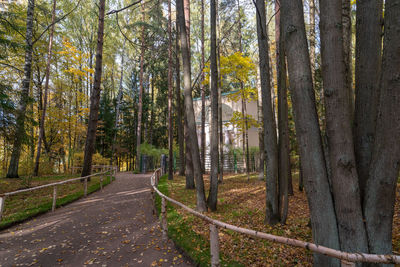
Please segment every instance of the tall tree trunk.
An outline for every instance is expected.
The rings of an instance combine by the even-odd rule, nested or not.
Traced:
[[[145,30],[144,26],[142,26],[141,31],[141,48],[140,63],[139,86],[139,92],[138,113],[137,128],[136,151],[136,170],[139,171],[140,169],[140,165],[141,161],[140,159],[141,155],[140,148],[141,144],[142,126],[142,118],[143,102],[144,80],[144,70],[145,42]],[[145,23],[145,4],[143,1],[141,5],[142,18],[142,22]]]
[[[150,122],[150,130],[148,138],[148,142],[149,144],[153,144],[153,137],[154,119],[154,83],[154,74],[152,74],[150,85],[151,89],[151,105]]]
[[[175,53],[176,59],[175,57],[176,64],[175,62],[176,70],[176,92],[177,120],[178,134],[179,152],[180,162],[179,175],[185,175],[185,151],[184,144],[185,134],[184,132],[185,124],[183,121],[183,106],[181,98],[181,90],[180,67],[180,61],[179,56],[180,52],[179,41],[179,20],[178,22],[179,17],[177,15],[176,20],[176,48]],[[193,189],[194,187],[194,181],[193,183]]]
[[[242,138],[243,162],[245,167],[245,171],[247,175],[247,180],[249,180],[249,165],[247,143],[247,121],[246,106],[246,102],[245,98],[244,93],[242,93],[241,100],[241,107],[242,117],[245,121],[245,124],[243,129]],[[238,14],[238,40],[239,50],[241,54],[243,52],[242,43],[242,34],[241,15],[241,11],[240,4],[239,0],[237,2],[238,10],[237,8]],[[244,86],[243,82],[240,82],[241,91],[243,92],[244,90]]]
[[[95,73],[93,90],[90,99],[90,111],[89,118],[84,157],[83,168],[81,176],[83,177],[91,174],[91,170],[92,164],[92,157],[95,151],[95,147],[96,133],[98,121],[100,99],[101,87],[102,70],[103,48],[104,26],[105,0],[99,0],[99,15],[98,30],[97,49],[96,54]]]
[[[279,202],[280,220],[282,224],[286,224],[287,215],[288,211],[289,179],[291,175],[290,160],[290,147],[288,117],[288,111],[287,92],[286,83],[287,79],[286,74],[286,64],[284,46],[283,40],[280,38],[281,32],[280,20],[281,18],[279,9],[280,7],[280,0],[275,0],[275,13],[276,11],[275,20],[275,38],[277,46],[276,53],[277,62],[276,60],[278,91],[278,131],[279,135],[278,148],[278,156],[279,196]]]
[[[171,0],[168,0],[168,147],[169,151],[168,164],[168,179],[171,180],[173,179],[173,130],[172,109],[173,88],[172,79],[172,72],[173,74],[172,65],[172,19]]]
[[[355,159],[351,122],[351,114],[349,100],[349,91],[347,87],[347,80],[342,38],[343,34],[342,29],[336,26],[341,24],[342,20],[342,0],[320,0],[320,6],[321,16],[320,20],[321,38],[322,74],[323,79],[325,99],[327,131],[330,163],[331,171],[331,182],[335,208],[337,219],[341,249],[348,252],[368,252],[367,236],[364,225],[358,180]]]
[[[370,165],[369,180],[368,178],[364,203],[364,211],[368,233],[370,253],[392,254],[392,228],[397,181],[400,165],[400,144],[398,139],[400,135],[400,67],[400,51],[399,47],[400,41],[400,0],[385,0],[385,6],[384,35],[381,80],[380,86],[381,92],[376,127],[375,139],[373,153]]]
[[[182,49],[182,55],[184,75],[185,111],[187,120],[187,124],[188,134],[193,138],[188,138],[190,142],[186,144],[190,146],[190,152],[192,156],[194,176],[196,184],[197,200],[196,204],[197,210],[202,211],[206,211],[207,209],[205,196],[204,189],[204,183],[202,175],[200,155],[199,150],[197,138],[196,128],[193,105],[190,71],[190,53],[188,45],[188,39],[187,30],[185,24],[185,16],[184,11],[183,0],[177,0],[177,6],[181,32],[180,33]]]
[[[203,84],[205,78],[204,71],[203,72],[205,65],[205,41],[204,20],[204,15],[205,11],[204,4],[204,0],[201,0],[201,80],[200,84],[201,90],[201,149],[202,169],[205,174],[205,160],[206,146],[205,141],[206,143],[205,124],[206,117],[205,110],[205,87]]]
[[[19,162],[23,140],[25,136],[25,123],[26,109],[29,102],[29,91],[31,78],[32,66],[32,59],[33,45],[32,41],[33,35],[33,24],[34,16],[35,0],[28,0],[27,14],[26,27],[27,25],[25,40],[26,45],[25,50],[24,78],[22,82],[20,97],[20,100],[16,115],[16,131],[13,143],[13,148],[10,163],[7,174],[7,178],[18,178],[18,172]]]
[[[264,147],[267,172],[266,183],[266,222],[271,225],[275,224],[279,222],[279,205],[277,188],[278,170],[278,154],[276,128],[271,99],[271,84],[269,58],[269,49],[267,33],[265,0],[256,0],[257,31],[259,51],[259,61],[261,85],[264,127]]]
[[[219,139],[220,137],[219,148],[220,152],[219,154],[220,158],[219,160],[220,164],[219,173],[219,183],[223,183],[224,169],[224,136],[223,127],[222,104],[222,78],[221,71],[219,71],[218,72],[218,107],[219,129]],[[219,7],[219,2],[220,1],[216,0],[216,20],[217,42],[217,59],[218,69],[220,70],[221,68],[221,50],[220,41],[221,39],[220,34]]]
[[[299,146],[302,167],[310,210],[313,238],[314,242],[319,245],[323,245],[335,249],[339,249],[339,242],[336,218],[334,207],[329,185],[322,146],[318,117],[316,109],[308,47],[306,38],[302,0],[281,0],[281,10],[283,35],[286,55],[287,57],[291,95],[293,105],[296,130]],[[340,266],[340,261],[320,254],[314,253],[314,266]]]
[[[187,121],[188,123],[187,116],[188,115],[185,111],[184,116],[186,117],[184,118],[185,122],[185,141],[186,145],[185,150],[186,148],[185,155],[186,157],[185,162],[186,168],[185,166],[186,171],[185,174],[187,183],[186,186],[188,188],[192,188],[192,182],[194,181],[194,177],[193,164],[192,154],[190,150],[190,136]],[[191,67],[190,36],[190,1],[188,0],[184,0],[183,2],[184,14],[185,16],[184,23],[186,30],[187,44],[189,52],[189,63],[190,69],[189,67],[190,77],[191,75]],[[186,110],[186,103],[184,99],[184,106]],[[177,22],[179,19],[178,17]]]
[[[379,0],[371,1],[357,1],[356,26],[356,53],[355,76],[355,87],[356,93],[354,123],[354,138],[357,168],[359,179],[361,198],[363,201],[369,172],[369,167],[371,160],[373,147],[375,136],[376,120],[380,91],[379,83],[381,63],[382,41],[382,15],[383,1]]]
[[[214,212],[217,208],[218,184],[218,165],[219,161],[218,150],[218,129],[219,125],[218,114],[218,77],[217,58],[217,54],[216,27],[216,0],[211,0],[210,7],[210,22],[211,28],[210,59],[210,67],[211,85],[210,89],[211,99],[211,138],[210,153],[211,159],[210,182],[210,188],[208,197],[207,202],[209,208]]]
[[[38,139],[36,159],[35,163],[34,172],[34,176],[38,176],[39,170],[40,158],[42,141],[44,136],[45,128],[45,119],[47,106],[47,102],[49,85],[50,67],[52,55],[53,39],[55,24],[56,0],[53,1],[52,16],[52,25],[50,29],[49,43],[48,47],[47,60],[45,78],[45,86],[43,100],[43,107],[40,122],[39,136]]]
[[[264,180],[265,176],[265,161],[264,144],[264,140],[263,121],[263,115],[262,117],[263,110],[262,103],[260,103],[260,100],[262,100],[261,95],[261,91],[259,91],[259,99],[257,102],[258,116],[260,125],[258,133],[259,135],[259,175],[258,179],[261,181]]]
[[[122,51],[121,60],[121,72],[120,81],[117,99],[115,115],[114,130],[112,145],[111,165],[113,165],[114,158],[117,162],[117,155],[115,154],[117,137],[119,125],[118,120],[119,122],[120,111],[120,107],[122,99],[123,93],[123,80],[124,72],[125,52],[125,48],[126,40],[124,40]]]

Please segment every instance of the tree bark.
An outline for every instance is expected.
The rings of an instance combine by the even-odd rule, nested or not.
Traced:
[[[168,147],[169,151],[168,162],[168,179],[171,180],[173,179],[173,129],[172,108],[173,91],[172,76],[172,72],[173,74],[172,67],[172,17],[171,0],[168,0]]]
[[[190,71],[190,53],[188,43],[188,38],[187,31],[185,23],[185,16],[184,11],[183,0],[177,0],[177,6],[181,32],[180,33],[182,49],[182,55],[184,75],[184,84],[185,106],[185,111],[187,120],[187,124],[188,134],[193,138],[188,138],[189,140],[190,152],[192,156],[193,164],[193,168],[194,176],[196,184],[196,191],[197,199],[196,206],[199,211],[206,211],[207,209],[204,190],[204,183],[202,175],[201,164],[198,144],[194,112],[193,105]]]
[[[90,110],[86,141],[82,174],[80,175],[83,177],[91,174],[92,161],[92,157],[95,151],[95,147],[96,133],[98,121],[100,98],[101,86],[102,70],[103,48],[104,26],[105,0],[99,0],[99,15],[98,30],[97,49],[96,54],[95,73],[93,90],[90,99]]]
[[[210,149],[211,159],[210,182],[210,188],[208,197],[207,202],[208,206],[212,211],[216,211],[217,207],[218,185],[218,169],[219,159],[218,150],[219,146],[218,137],[219,137],[218,132],[219,125],[218,114],[218,77],[217,58],[217,54],[216,27],[216,0],[211,0],[210,7],[210,22],[211,28],[210,59],[210,68],[211,84],[210,88],[211,98],[211,140]]]
[[[49,43],[48,48],[46,69],[45,78],[45,84],[43,100],[43,105],[41,117],[40,122],[39,136],[38,138],[37,151],[34,172],[34,176],[38,176],[39,170],[40,159],[41,151],[42,140],[43,140],[45,129],[45,120],[47,105],[48,93],[49,85],[50,67],[52,56],[53,39],[55,24],[56,0],[53,1],[52,16],[52,25],[50,29]]]
[[[144,26],[142,26],[141,31],[141,48],[140,63],[139,86],[139,92],[138,113],[137,128],[136,151],[136,170],[140,171],[140,167],[141,159],[140,161],[141,154],[140,150],[142,130],[142,118],[143,102],[144,80],[144,70],[145,42],[145,30]],[[145,23],[145,4],[143,1],[141,5],[142,18],[142,22]]]
[[[310,210],[313,238],[316,244],[323,245],[335,249],[339,249],[339,242],[336,218],[332,197],[330,191],[326,169],[315,102],[309,54],[305,30],[303,7],[302,0],[281,0],[281,11],[284,43],[288,64],[289,77],[291,94],[294,112],[296,130],[299,146],[301,162]],[[340,261],[320,254],[314,254],[314,266],[340,266]]]
[[[356,167],[351,124],[351,114],[349,101],[345,61],[343,49],[342,30],[339,26],[342,21],[342,0],[320,0],[320,6],[321,16],[320,20],[321,38],[322,75],[323,79],[325,99],[327,131],[330,163],[331,171],[331,182],[335,208],[337,219],[341,249],[347,252],[368,252],[367,235],[364,227],[357,172]]]
[[[7,174],[7,178],[18,178],[18,172],[19,162],[23,140],[25,136],[25,127],[24,125],[25,121],[26,109],[29,102],[29,91],[31,78],[32,66],[32,58],[33,46],[32,42],[33,34],[33,24],[34,16],[35,0],[28,0],[27,16],[26,25],[27,26],[25,40],[26,45],[25,50],[24,78],[22,82],[19,105],[16,114],[16,131],[13,143],[13,148],[11,156],[10,163]]]
[[[278,154],[276,128],[271,99],[271,84],[269,58],[269,49],[267,33],[266,14],[265,2],[262,0],[256,0],[257,31],[259,51],[259,61],[263,110],[264,128],[264,147],[267,172],[266,181],[266,220],[268,224],[272,225],[279,222],[279,213],[278,186],[277,182],[278,178]]]
[[[175,62],[176,70],[176,91],[177,113],[178,140],[179,146],[179,152],[180,162],[179,175],[181,176],[185,175],[185,147],[184,143],[185,135],[184,130],[186,125],[183,121],[183,106],[181,98],[181,90],[180,67],[180,61],[179,56],[180,52],[179,39],[179,18],[180,17],[176,16],[176,49],[175,53],[176,59],[175,57],[176,63]],[[194,189],[194,182],[193,187]]]
[[[287,91],[286,84],[287,79],[286,74],[286,66],[285,53],[282,39],[280,38],[281,32],[280,19],[281,19],[279,10],[280,6],[280,0],[275,0],[275,7],[276,12],[275,19],[275,38],[277,46],[276,53],[277,62],[276,69],[277,67],[278,90],[278,131],[279,135],[278,146],[278,156],[279,195],[279,200],[280,222],[285,225],[288,211],[289,181],[289,177],[291,176],[290,159],[290,143],[289,136],[288,113]]]
[[[205,41],[204,20],[204,15],[205,11],[204,4],[204,0],[201,0],[201,79],[200,83],[201,91],[201,149],[202,169],[204,174],[205,172],[205,164],[206,146],[205,141],[206,143],[205,124],[206,117],[205,110],[205,86],[203,85],[205,77],[204,73],[205,63]]]
[[[354,122],[354,138],[357,168],[361,197],[362,201],[364,199],[365,189],[369,172],[369,167],[371,160],[375,134],[376,122],[380,91],[379,83],[381,64],[382,40],[382,16],[383,0],[357,1],[356,22],[356,53],[355,76],[355,88],[356,92]]]
[[[366,192],[364,204],[364,211],[368,233],[370,253],[377,253],[392,254],[392,228],[397,181],[400,165],[400,144],[398,139],[400,135],[400,67],[400,51],[399,47],[400,41],[400,0],[385,0],[385,20],[384,24],[385,32],[383,46],[381,81],[380,85],[381,91],[379,110],[377,118],[375,139],[373,153],[370,166],[369,178],[367,182]]]

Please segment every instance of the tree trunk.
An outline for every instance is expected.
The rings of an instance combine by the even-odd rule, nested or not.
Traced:
[[[81,176],[83,177],[91,174],[91,170],[92,164],[92,157],[95,151],[95,147],[96,133],[98,121],[101,88],[102,68],[103,48],[104,26],[105,0],[99,0],[99,13],[98,34],[95,69],[95,73],[93,90],[90,99],[90,111],[89,118],[84,157],[83,168]]]
[[[398,139],[400,135],[400,67],[400,52],[399,48],[400,40],[400,0],[385,0],[385,32],[383,46],[383,50],[381,80],[380,86],[381,92],[379,109],[377,118],[375,139],[373,153],[370,166],[369,178],[367,182],[366,193],[364,203],[364,211],[368,233],[370,253],[375,253],[392,254],[392,228],[397,181],[400,165],[400,144]]]
[[[169,151],[168,162],[168,179],[171,180],[173,179],[173,130],[172,109],[173,90],[172,77],[172,72],[173,74],[172,65],[172,19],[171,0],[168,0],[168,147]]]
[[[179,56],[180,52],[179,41],[179,25],[178,16],[176,16],[176,52],[175,50],[176,62],[175,64],[176,68],[176,85],[177,119],[178,134],[179,152],[180,162],[179,175],[181,176],[185,175],[185,153],[184,142],[185,136],[184,129],[186,124],[183,121],[183,106],[181,98],[181,90],[180,67],[180,61]],[[194,182],[193,187],[194,189]]]
[[[29,102],[29,91],[31,78],[32,66],[32,59],[33,45],[32,41],[33,35],[33,24],[34,16],[35,0],[28,0],[27,14],[26,27],[27,25],[25,40],[26,45],[25,50],[24,78],[22,82],[19,105],[16,114],[16,131],[13,143],[13,149],[11,157],[10,163],[7,174],[7,178],[18,178],[18,170],[22,144],[25,137],[25,123],[26,109]]]
[[[282,39],[280,37],[281,33],[280,18],[280,4],[279,0],[275,0],[275,7],[276,12],[275,19],[275,34],[276,38],[275,38],[277,46],[276,53],[277,62],[276,66],[277,70],[278,90],[278,131],[279,135],[278,148],[278,153],[279,157],[278,159],[279,193],[279,200],[280,222],[285,225],[288,211],[289,177],[291,175],[290,160],[290,145],[289,134],[287,92],[286,83],[287,79],[286,74],[286,68],[285,53]]]
[[[119,88],[118,93],[116,106],[114,128],[115,128],[113,138],[112,145],[111,164],[112,166],[115,158],[117,162],[117,157],[115,153],[116,147],[117,136],[119,123],[118,124],[120,112],[120,107],[122,99],[123,93],[123,81],[125,53],[125,46],[126,40],[124,40],[122,52],[121,61],[121,72]]]
[[[140,150],[142,130],[142,116],[143,102],[144,80],[144,67],[145,45],[145,30],[144,26],[142,26],[141,31],[141,50],[140,61],[139,90],[138,115],[137,126],[136,152],[136,170],[138,171],[140,170],[140,166],[141,160],[140,161],[141,154]],[[141,5],[142,19],[143,23],[145,23],[145,4],[143,1]]]
[[[339,242],[336,218],[333,202],[329,186],[321,140],[318,118],[316,110],[315,99],[312,80],[311,68],[305,29],[302,0],[281,0],[281,10],[283,35],[286,55],[287,57],[291,95],[293,105],[296,130],[299,145],[300,155],[305,184],[310,211],[313,237],[314,242],[319,245],[323,245],[335,249],[339,249]],[[340,261],[323,255],[314,253],[314,266],[340,266]]]
[[[276,128],[271,99],[271,84],[269,58],[269,49],[267,33],[266,15],[265,2],[262,0],[256,0],[257,29],[259,52],[259,61],[263,110],[264,128],[264,147],[267,173],[266,182],[266,220],[268,224],[272,225],[279,222],[279,205],[277,188],[278,170],[278,152],[277,143]]]
[[[190,53],[188,45],[188,39],[187,30],[185,24],[185,16],[184,11],[183,0],[177,0],[177,6],[181,32],[180,33],[182,49],[182,55],[184,75],[184,82],[185,104],[185,111],[187,120],[187,124],[188,134],[193,138],[188,138],[190,142],[186,144],[190,146],[190,152],[192,156],[193,164],[193,168],[194,176],[196,184],[197,200],[196,206],[199,211],[206,211],[207,209],[204,190],[204,183],[202,175],[201,164],[198,144],[194,112],[193,105],[190,71]]]
[[[217,207],[218,185],[218,166],[219,162],[218,147],[218,129],[219,125],[218,114],[218,70],[217,66],[216,31],[216,0],[211,0],[210,7],[210,22],[211,28],[210,59],[210,68],[211,84],[210,88],[211,100],[211,136],[210,153],[211,159],[210,182],[210,188],[208,197],[207,202],[208,206],[212,211],[216,211]]]
[[[261,181],[264,180],[265,174],[265,165],[264,140],[263,123],[263,119],[262,112],[263,114],[262,107],[263,109],[262,104],[260,106],[260,101],[259,99],[257,104],[258,111],[258,115],[259,119],[258,122],[260,123],[259,132],[259,175],[258,179]],[[260,100],[261,99],[261,95],[259,92],[259,98]]]
[[[205,41],[204,20],[204,15],[205,11],[204,4],[204,0],[201,0],[201,80],[200,84],[201,90],[201,149],[202,169],[204,174],[205,172],[205,164],[206,146],[205,141],[206,143],[205,124],[206,117],[205,110],[205,87],[203,84],[205,78],[204,71],[203,72],[205,65]]]
[[[221,71],[220,71],[218,73],[218,107],[219,129],[219,139],[220,137],[219,148],[220,152],[219,154],[220,158],[219,160],[220,164],[219,171],[219,183],[223,183],[224,171],[224,137],[223,126],[222,103],[222,78]],[[216,20],[217,42],[217,59],[218,67],[219,71],[221,68],[221,62],[220,58],[221,56],[220,39],[221,41],[219,26],[220,28],[219,15],[219,2],[220,1],[216,0]]]
[[[43,105],[41,117],[40,122],[39,136],[38,139],[36,159],[35,163],[34,172],[34,176],[38,176],[39,170],[40,159],[41,149],[42,142],[45,130],[45,119],[47,106],[47,102],[49,85],[50,67],[52,55],[53,39],[55,24],[56,0],[53,1],[52,16],[52,25],[50,29],[49,43],[48,48],[46,69],[45,78],[45,86],[43,100]]]
[[[327,131],[330,163],[331,171],[331,183],[335,209],[337,218],[341,250],[348,252],[368,252],[367,236],[364,226],[357,172],[356,167],[353,141],[352,137],[351,114],[349,100],[349,91],[347,85],[347,80],[342,38],[343,34],[341,27],[337,27],[342,21],[342,0],[320,0],[320,6],[321,16],[320,20],[321,38],[322,75],[323,79],[325,99]]]
[[[383,1],[379,0],[371,1],[357,1],[356,26],[356,44],[355,87],[356,93],[354,123],[354,138],[357,168],[361,197],[362,201],[364,199],[365,189],[369,172],[369,167],[371,160],[374,141],[375,137],[376,119],[379,100],[380,89],[379,84],[381,63],[382,41],[382,15]]]

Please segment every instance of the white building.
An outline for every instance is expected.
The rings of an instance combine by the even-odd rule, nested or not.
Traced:
[[[222,93],[221,103],[222,101],[222,112],[224,144],[224,151],[228,152],[230,148],[242,148],[243,142],[242,134],[231,124],[227,125],[227,124],[232,117],[235,111],[242,112],[242,101],[240,100],[235,102],[229,99],[228,95],[235,93],[235,92]],[[206,139],[205,143],[206,145],[206,153],[209,153],[210,145],[211,128],[210,123],[211,115],[210,98],[206,96],[206,101],[205,105],[206,109],[205,131]],[[196,98],[193,100],[196,123],[199,146],[201,148],[201,98]],[[259,128],[253,127],[248,130],[248,135],[249,147],[259,147]],[[259,121],[258,114],[257,101],[246,102],[247,114],[252,116],[255,120]]]

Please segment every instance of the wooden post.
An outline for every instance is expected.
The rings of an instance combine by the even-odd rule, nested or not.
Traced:
[[[155,199],[156,201],[155,196],[155,192],[152,186],[151,188],[151,193],[153,208],[153,215],[156,215],[156,204]]]
[[[52,208],[52,212],[54,212],[56,208],[57,192],[57,186],[54,186],[53,189],[53,199]]]
[[[0,220],[1,222],[2,215],[4,210],[6,198],[6,196],[2,196],[4,197],[0,197]]]
[[[166,201],[164,197],[162,197],[161,214],[162,218],[161,219],[162,237],[162,238],[164,241],[168,239],[167,232],[167,216],[166,205]]]
[[[210,244],[211,262],[211,266],[214,267],[218,267],[220,266],[219,251],[219,240],[218,231],[217,227],[213,224],[210,224]]]
[[[85,198],[87,196],[88,186],[88,182],[86,177],[84,180],[84,194]]]
[[[100,179],[100,189],[103,190],[103,176],[101,176]]]
[[[341,260],[341,267],[354,267],[357,265],[353,262],[350,262],[345,260]]]

